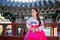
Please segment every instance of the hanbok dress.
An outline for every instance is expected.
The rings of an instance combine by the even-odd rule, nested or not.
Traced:
[[[24,38],[24,40],[47,40],[47,38],[43,30],[42,29],[44,28],[44,24],[41,18],[41,25],[40,23],[41,26],[38,25],[39,23],[37,20],[32,17],[28,19],[26,23],[26,25],[28,29],[28,30]]]

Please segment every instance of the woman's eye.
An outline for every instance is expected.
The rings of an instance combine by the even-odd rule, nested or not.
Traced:
[[[34,12],[33,10],[32,12]]]

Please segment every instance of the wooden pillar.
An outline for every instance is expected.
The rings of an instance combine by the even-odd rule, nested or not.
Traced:
[[[6,28],[3,29],[3,34],[1,35],[5,36],[6,34]]]
[[[57,27],[55,27],[54,30],[54,36],[57,36]]]
[[[53,24],[54,26],[54,30],[53,28],[54,32],[54,36],[57,36],[57,23],[55,21]]]
[[[3,26],[3,31],[2,35],[5,36],[6,36],[6,24],[1,25]]]
[[[21,32],[21,36],[23,36],[24,29],[22,27]]]
[[[13,21],[12,24],[12,34],[13,36],[16,35],[16,30],[15,25],[15,21]]]

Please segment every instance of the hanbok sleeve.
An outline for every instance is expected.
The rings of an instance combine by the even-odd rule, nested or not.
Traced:
[[[30,20],[29,18],[26,22],[26,26],[29,31],[30,28]]]

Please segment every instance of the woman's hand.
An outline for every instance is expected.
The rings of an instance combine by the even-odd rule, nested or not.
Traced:
[[[38,28],[31,28],[31,31],[36,32],[38,31]]]
[[[38,28],[35,28],[35,32],[38,32]]]
[[[35,28],[31,28],[31,31],[35,30],[33,29]]]

